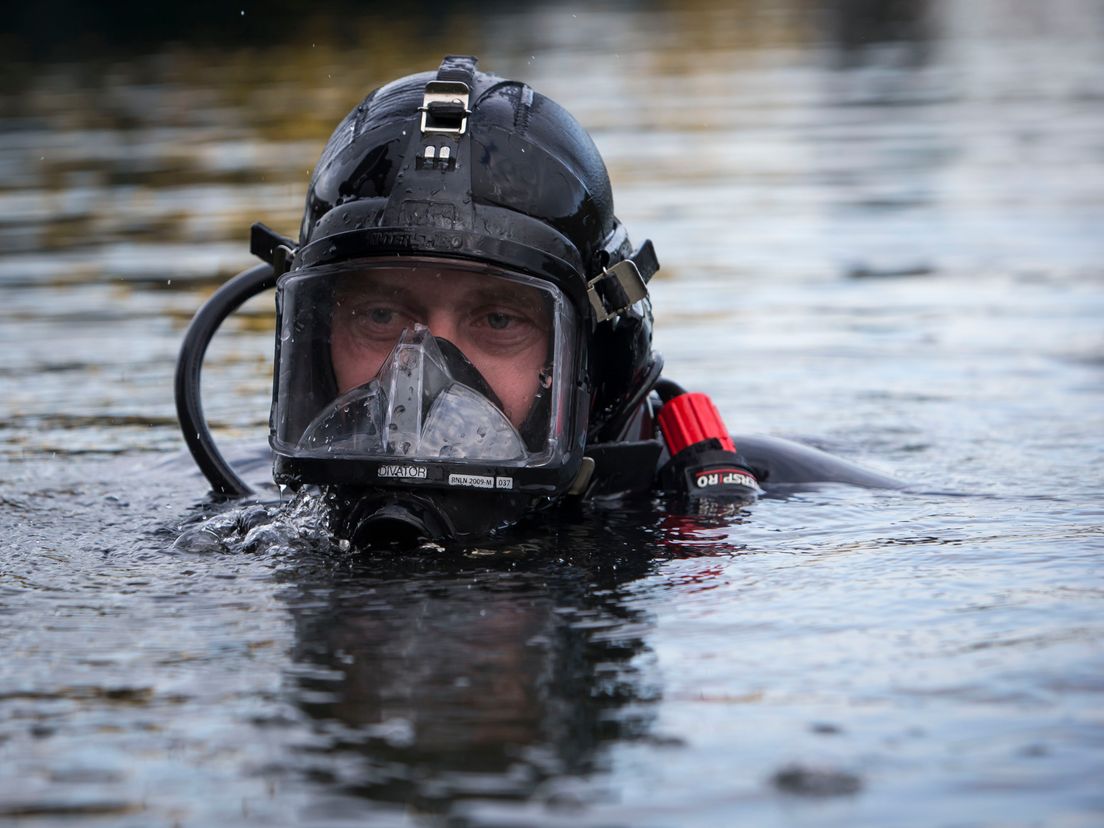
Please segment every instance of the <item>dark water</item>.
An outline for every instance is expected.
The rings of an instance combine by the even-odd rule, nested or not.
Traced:
[[[307,19],[274,44],[227,50],[181,34],[109,59],[94,51],[10,63],[0,106],[0,717],[0,822],[24,825],[908,825],[1095,826],[1104,822],[1104,506],[1104,2],[759,2],[442,9],[440,19],[364,17],[341,27]],[[218,282],[251,263],[244,244],[252,220],[294,233],[310,167],[334,123],[375,83],[432,65],[447,51],[480,53],[485,69],[521,77],[567,105],[592,132],[612,171],[620,215],[636,238],[652,237],[665,267],[653,285],[660,346],[673,379],[712,393],[733,431],[795,436],[913,483],[904,493],[840,488],[778,493],[735,515],[697,519],[669,514],[662,503],[590,509],[463,555],[358,556],[328,542],[312,502],[219,506],[181,455],[170,391],[175,354],[189,316]],[[223,441],[263,439],[270,391],[271,300],[264,296],[229,324],[209,356],[205,402]]]

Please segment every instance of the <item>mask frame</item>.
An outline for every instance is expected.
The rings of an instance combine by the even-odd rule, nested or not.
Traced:
[[[585,334],[572,302],[551,281],[482,263],[438,257],[403,257],[386,256],[360,259],[317,268],[295,269],[281,276],[277,286],[277,327],[273,405],[270,420],[270,443],[275,454],[274,475],[277,483],[296,489],[305,484],[376,487],[392,490],[460,489],[524,493],[530,497],[552,498],[566,490],[579,471],[585,440],[585,413],[589,398],[586,392]],[[329,456],[315,449],[302,451],[296,444],[309,423],[338,397],[337,386],[329,360],[329,321],[333,314],[333,291],[326,293],[324,279],[376,268],[385,271],[424,268],[469,273],[514,282],[539,292],[548,303],[553,335],[549,348],[554,369],[549,405],[553,411],[547,435],[539,450],[532,446],[523,459],[485,460],[476,457],[438,458],[371,455]],[[297,414],[282,403],[288,397],[306,401]],[[293,337],[305,338],[308,344],[292,341]],[[312,293],[303,286],[316,285]]]

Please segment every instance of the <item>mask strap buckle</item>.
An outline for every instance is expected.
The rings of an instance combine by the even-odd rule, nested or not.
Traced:
[[[258,222],[251,226],[250,251],[254,255],[273,266],[274,272],[277,277],[288,271],[292,260],[297,250],[297,246],[294,241],[281,235],[262,223]]]
[[[442,134],[463,135],[467,129],[468,117],[472,114],[469,107],[471,91],[474,84],[477,57],[465,55],[448,55],[443,59],[435,79],[426,83],[422,106],[418,108],[421,113],[420,129],[422,134]]]
[[[587,283],[587,293],[597,323],[601,323],[620,314],[648,296],[646,282],[633,258],[626,258],[609,268],[604,268],[602,274]]]
[[[422,134],[450,134],[461,135],[465,133],[468,124],[470,93],[470,87],[462,81],[434,80],[426,84],[422,106],[418,108],[421,113],[421,122],[420,126]]]

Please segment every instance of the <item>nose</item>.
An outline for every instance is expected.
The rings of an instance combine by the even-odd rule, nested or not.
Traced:
[[[435,308],[429,312],[425,323],[429,328],[433,336],[445,339],[459,347],[462,345],[458,340],[459,332],[459,325],[455,314],[447,308]]]

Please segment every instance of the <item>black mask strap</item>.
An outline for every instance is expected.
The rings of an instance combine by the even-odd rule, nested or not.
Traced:
[[[474,226],[472,189],[471,134],[469,124],[475,93],[475,58],[470,56],[448,56],[443,61],[435,79],[428,82],[424,88],[422,105],[414,117],[402,163],[380,221],[380,227],[401,227],[411,231],[470,231]]]
[[[435,78],[439,81],[463,82],[470,87],[472,86],[478,58],[470,55],[448,55],[443,58]]]

